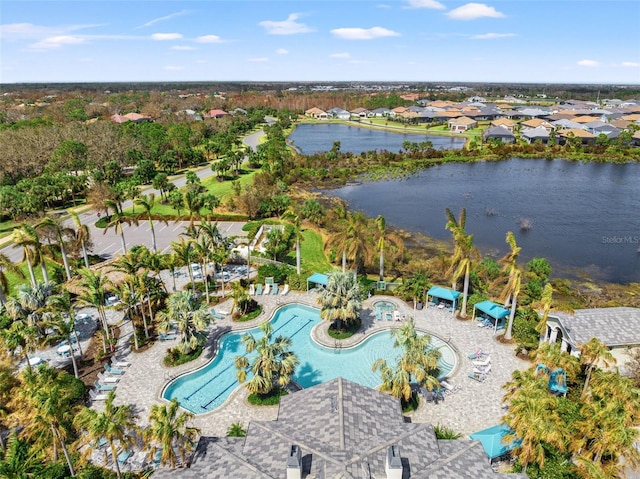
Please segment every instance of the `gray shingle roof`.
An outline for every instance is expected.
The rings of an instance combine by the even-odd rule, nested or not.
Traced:
[[[573,315],[564,313],[559,313],[551,315],[558,318],[575,346],[582,344],[595,337],[608,346],[640,345],[640,308],[622,307],[614,307],[612,308],[600,308],[575,310]]]
[[[399,400],[381,392],[339,378],[282,398],[277,421],[251,421],[245,438],[201,438],[190,469],[160,470],[153,475],[154,479],[219,479],[232,477],[237,479],[286,478],[286,461],[292,444],[298,446],[302,452],[303,477],[364,478],[386,478],[385,464],[388,447],[393,445],[398,447],[405,469],[403,477],[457,479],[509,478],[526,477],[521,475],[493,473],[479,441],[438,441],[431,424],[405,423],[401,412]]]

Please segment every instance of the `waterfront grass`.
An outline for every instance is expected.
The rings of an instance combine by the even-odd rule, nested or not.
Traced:
[[[317,232],[311,229],[307,229],[302,232],[303,239],[300,244],[301,256],[301,263],[302,267],[305,271],[326,272],[332,269],[332,265],[328,261],[324,252],[324,244],[322,236]],[[295,265],[295,250],[287,256]]]

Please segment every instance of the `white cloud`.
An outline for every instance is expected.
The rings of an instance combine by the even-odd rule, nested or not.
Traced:
[[[351,55],[347,52],[342,52],[340,53],[335,53],[330,55],[331,58],[342,59],[350,59],[351,57]]]
[[[600,63],[594,60],[586,59],[584,59],[579,61],[576,63],[580,66],[587,67],[596,67],[600,66]]]
[[[416,9],[426,8],[429,9],[437,9],[441,10],[447,8],[443,4],[435,0],[407,0],[408,4],[405,8]]]
[[[196,48],[192,46],[186,45],[176,45],[174,46],[173,46],[169,49],[176,51],[191,51],[196,50]]]
[[[164,66],[164,70],[175,71],[183,70],[183,68],[182,66],[168,65],[166,66]]]
[[[288,49],[280,48],[276,50],[276,54],[281,55],[285,55],[289,53]]]
[[[268,57],[258,57],[254,58],[248,58],[247,61],[252,62],[256,62],[258,63],[263,62],[267,62],[269,61]]]
[[[626,67],[640,67],[640,62],[631,62],[627,61],[621,63],[621,66]]]
[[[259,22],[259,25],[265,28],[268,34],[277,35],[288,35],[312,32],[313,30],[305,24],[296,21],[301,15],[297,13],[291,13],[285,21],[275,21],[267,20]]]
[[[515,37],[518,35],[514,33],[487,33],[485,34],[480,34],[471,36],[471,39],[482,40],[498,39],[503,38]]]
[[[71,32],[83,29],[98,27],[102,25],[96,24],[74,25],[59,27],[52,27],[32,24],[30,23],[16,23],[12,24],[8,24],[0,25],[0,36],[4,39],[41,39],[54,36],[64,35]]]
[[[471,20],[484,17],[497,18],[503,18],[504,14],[485,4],[479,3],[469,3],[454,9],[447,13],[448,17],[455,20]]]
[[[349,40],[369,40],[384,37],[388,37],[399,36],[399,33],[385,28],[376,26],[368,29],[360,28],[340,28],[331,30],[331,33],[337,37]]]
[[[151,20],[136,28],[141,28],[148,27],[160,22],[164,21],[169,20],[176,17],[185,15],[189,13],[190,13],[190,11],[185,9],[185,10],[171,14]]]
[[[151,35],[151,39],[157,41],[166,41],[182,39],[183,35],[179,33],[156,33]]]
[[[225,41],[220,37],[216,35],[203,35],[205,36],[201,36],[197,37],[195,41],[199,43],[224,43]]]
[[[61,47],[65,45],[75,45],[85,43],[85,39],[81,37],[69,35],[63,35],[59,36],[51,37],[45,39],[30,46],[31,49],[47,50],[56,49]]]

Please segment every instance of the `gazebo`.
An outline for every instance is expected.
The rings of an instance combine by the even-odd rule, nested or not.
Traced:
[[[479,440],[482,444],[485,452],[491,461],[510,452],[514,448],[521,444],[521,439],[516,439],[511,442],[503,441],[503,438],[507,435],[514,433],[506,424],[500,424],[471,434],[469,437],[473,440]]]
[[[428,291],[426,296],[427,298],[427,303],[434,305],[436,304],[436,299],[443,300],[451,303],[450,311],[455,311],[456,305],[457,300],[461,293],[457,291],[449,289],[436,286],[432,286]],[[429,301],[429,297],[433,298]]]
[[[309,289],[309,283],[313,283],[314,285],[318,285],[327,286],[328,282],[328,275],[323,274],[319,273],[315,273],[308,277],[307,280],[307,292]]]
[[[510,315],[510,311],[497,304],[491,301],[483,301],[474,305],[473,316],[474,319],[476,314],[476,309],[480,311],[485,315],[493,319],[494,323],[494,334],[497,330],[497,327],[500,320]]]

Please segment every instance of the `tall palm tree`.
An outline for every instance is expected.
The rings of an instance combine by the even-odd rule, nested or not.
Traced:
[[[584,399],[588,392],[591,376],[595,368],[599,365],[606,367],[608,367],[616,363],[616,360],[607,346],[596,338],[593,338],[585,344],[580,345],[580,363],[585,366],[586,370],[585,381],[581,395],[581,398]]]
[[[473,258],[478,254],[473,245],[473,235],[469,235],[465,230],[466,222],[466,209],[462,208],[457,220],[449,208],[445,208],[445,212],[448,220],[444,227],[451,232],[454,242],[454,253],[452,258],[450,267],[446,274],[452,274],[453,284],[453,289],[456,289],[456,283],[461,276],[464,276],[463,297],[461,308],[461,317],[466,318],[466,314],[469,285],[469,279],[471,266]]]
[[[49,229],[53,231],[57,239],[65,270],[67,281],[71,281],[71,270],[69,265],[68,256],[65,245],[65,237],[69,237],[75,232],[70,228],[61,226],[59,222],[51,218],[47,217],[40,221],[35,226],[36,231],[40,229]]]
[[[365,260],[369,257],[372,250],[372,236],[366,216],[361,212],[358,211],[353,213],[347,213],[345,220],[341,221],[337,225],[339,229],[328,241],[327,246],[335,249],[342,254],[342,270],[345,271],[348,259],[356,268],[364,268]]]
[[[19,351],[26,365],[27,371],[32,369],[29,359],[29,355],[36,347],[39,341],[38,329],[34,326],[28,325],[26,322],[18,320],[13,322],[9,328],[0,330],[0,339],[5,347],[12,355]]]
[[[380,214],[376,219],[376,223],[378,235],[379,266],[379,280],[384,282],[384,260],[385,240],[386,226],[386,222],[385,218]]]
[[[112,282],[101,272],[95,272],[89,269],[82,268],[78,272],[81,277],[80,284],[81,292],[78,296],[77,301],[81,304],[92,306],[96,308],[100,317],[106,340],[109,341],[110,336],[105,309],[106,299],[106,287]]]
[[[4,254],[0,253],[0,307],[6,300],[6,296],[8,292],[9,288],[9,284],[6,272],[12,273],[20,277],[20,278],[24,278],[24,275],[21,269],[14,263]]]
[[[67,210],[72,219],[75,226],[75,240],[80,246],[84,260],[85,266],[88,269],[90,266],[88,254],[88,246],[87,246],[91,239],[90,231],[87,225],[83,224],[80,219],[77,213],[71,210]]]
[[[299,276],[301,273],[301,255],[300,244],[303,238],[302,234],[301,221],[300,215],[297,212],[293,206],[290,206],[284,213],[281,218],[286,221],[289,221],[293,228],[293,232],[296,243],[296,272]]]
[[[505,305],[511,306],[508,324],[504,337],[508,340],[512,340],[512,335],[513,323],[515,315],[518,295],[520,291],[521,285],[522,272],[517,263],[517,261],[521,248],[517,246],[513,232],[509,231],[506,235],[506,241],[511,250],[500,261],[503,265],[503,271],[508,274],[508,280],[502,291],[501,296],[505,301]]]
[[[400,295],[410,297],[413,301],[413,307],[416,308],[416,303],[424,301],[425,295],[430,286],[430,282],[429,277],[426,272],[418,270],[410,277],[403,281],[401,285],[396,290]]]
[[[77,337],[75,333],[74,318],[65,319],[59,311],[48,314],[46,317],[45,325],[51,329],[53,333],[47,337],[47,342],[50,344],[54,344],[58,343],[62,340],[67,341],[67,344],[71,347],[70,354],[75,377],[79,377],[77,362],[75,352],[75,348],[74,339],[77,343]]]
[[[167,310],[161,311],[157,314],[158,324],[158,329],[163,332],[169,331],[174,324],[177,327],[180,337],[177,349],[183,354],[187,354],[194,350],[203,344],[206,338],[206,329],[213,320],[210,312],[192,292],[186,291],[173,293],[167,300]]]
[[[193,418],[193,414],[186,412],[180,412],[179,402],[175,398],[168,404],[152,404],[149,419],[150,426],[144,431],[143,435],[149,451],[149,457],[154,458],[158,450],[161,450],[160,464],[175,468],[177,461],[176,448],[182,461],[186,462],[187,454],[193,449],[198,432],[197,428],[188,426],[189,421]]]
[[[195,289],[192,266],[191,265],[195,257],[195,252],[193,242],[192,240],[187,240],[183,237],[180,237],[178,241],[171,242],[171,247],[174,253],[174,256],[176,263],[187,267],[192,291],[196,290]]]
[[[154,194],[150,193],[149,195],[145,195],[140,198],[135,199],[134,203],[142,208],[142,211],[135,217],[134,221],[136,225],[137,225],[142,216],[146,215],[149,223],[152,239],[152,251],[157,253],[157,247],[156,236],[154,226],[154,221],[152,217],[151,212],[155,204],[156,199]],[[161,219],[165,224],[168,224],[167,220]]]
[[[254,394],[266,395],[272,391],[276,383],[281,387],[286,386],[291,380],[296,368],[299,364],[299,360],[295,354],[290,351],[291,343],[290,338],[280,336],[273,338],[273,329],[271,323],[267,322],[260,325],[263,336],[257,340],[253,335],[247,334],[243,335],[242,340],[246,350],[245,355],[235,357],[235,365],[238,370],[237,375],[239,383],[244,383],[250,371],[254,376],[246,383],[247,389]],[[247,356],[255,351],[257,355],[251,362]]]
[[[23,261],[26,261],[28,268],[32,285],[36,285],[36,279],[33,267],[40,263],[42,258],[40,248],[40,242],[37,233],[33,227],[25,223],[22,224],[22,225],[14,229],[12,236],[14,247],[18,248],[18,247],[22,248],[23,254]],[[45,267],[43,274],[46,269]]]
[[[127,253],[126,239],[125,238],[123,224],[131,224],[132,220],[125,215],[120,208],[119,203],[113,200],[107,200],[105,203],[106,208],[113,210],[104,229],[104,235],[112,226],[118,235],[120,235],[123,254],[126,255]]]
[[[353,273],[336,271],[330,275],[326,289],[322,290],[317,300],[321,307],[320,315],[323,320],[332,322],[337,321],[337,328],[342,328],[343,324],[349,325],[357,323],[360,318],[360,312],[362,308],[363,292]]]
[[[117,307],[125,312],[125,317],[129,319],[133,327],[133,333],[134,345],[136,352],[139,348],[139,344],[137,335],[136,316],[134,313],[140,306],[140,294],[131,283],[131,281],[124,281],[117,286],[118,294],[120,301]]]
[[[232,313],[237,306],[243,305],[243,309],[239,311],[241,316],[246,313],[246,305],[248,305],[249,295],[247,291],[240,281],[235,281],[237,282],[232,283],[232,292],[233,304]]]
[[[54,284],[50,282],[46,283],[37,283],[35,287],[30,286],[23,284],[17,287],[16,299],[20,307],[20,312],[24,320],[30,325],[37,327],[42,337],[46,337],[46,328],[43,324],[44,317],[47,312],[49,299],[54,294]],[[15,304],[12,300],[8,310],[15,310]]]
[[[47,365],[42,365],[37,370],[27,369],[23,372],[21,377],[22,387],[17,388],[13,401],[17,407],[16,422],[24,425],[23,434],[45,450],[52,448],[52,458],[54,462],[58,460],[58,446],[61,448],[71,475],[74,476],[74,466],[67,448],[67,440],[72,436],[71,423],[74,413],[75,391],[62,381],[61,375],[67,374]]]
[[[535,330],[541,334],[541,335],[545,335],[547,330],[547,325],[549,313],[551,309],[553,297],[553,288],[551,283],[547,283],[543,288],[541,299],[542,309],[543,313],[540,320],[536,326]]]
[[[79,429],[85,432],[85,439],[81,442],[86,445],[88,452],[97,447],[100,440],[104,438],[107,442],[113,458],[118,458],[118,445],[127,448],[133,447],[135,443],[133,433],[138,430],[135,422],[136,417],[130,405],[114,406],[115,391],[110,391],[104,406],[104,410],[100,411],[85,407],[74,418],[74,425]],[[119,464],[117,460],[115,460],[117,478],[122,478]]]

